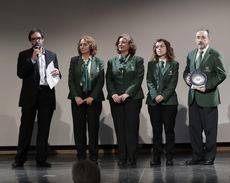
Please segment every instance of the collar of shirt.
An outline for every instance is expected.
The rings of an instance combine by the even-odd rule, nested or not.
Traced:
[[[130,54],[126,55],[125,58],[124,56],[125,60],[123,63],[126,63],[128,60],[130,56]],[[120,58],[123,57],[121,54],[119,54],[118,59],[118,60],[122,59]]]
[[[38,60],[39,69],[40,79],[40,85],[47,85],[46,72],[46,63],[45,56],[42,52],[40,55],[39,53]]]
[[[82,59],[84,62],[84,64],[87,64],[88,74],[90,77],[91,67],[92,55],[91,57],[90,55],[88,59],[85,59],[82,55]]]
[[[84,62],[85,63],[92,60],[92,56],[89,56],[88,59],[85,59],[82,55],[82,59]]]
[[[196,60],[197,60],[199,56],[201,51],[203,51],[202,58],[203,58],[207,51],[209,47],[209,45],[207,45],[206,48],[202,49],[204,50],[200,50],[198,49],[196,56]]]
[[[163,63],[164,68],[166,64],[166,59],[159,59],[159,65],[162,61]]]

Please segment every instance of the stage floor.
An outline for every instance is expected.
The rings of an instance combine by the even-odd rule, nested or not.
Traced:
[[[230,153],[219,153],[216,158],[215,165],[207,166],[202,165],[188,166],[184,165],[185,160],[190,159],[190,155],[176,155],[174,162],[174,166],[170,167],[165,167],[165,159],[162,160],[162,165],[158,167],[153,168],[149,166],[150,157],[150,153],[143,153],[139,155],[138,163],[136,168],[119,168],[116,163],[116,157],[110,154],[102,155],[99,160],[99,166],[101,170],[102,183],[167,183],[165,182],[174,183],[214,183],[218,182],[223,183],[230,183]],[[24,168],[12,169],[11,164],[13,161],[13,156],[9,155],[0,155],[0,183],[29,183],[27,182],[35,183],[69,183],[73,182],[71,172],[72,165],[75,160],[75,155],[71,154],[59,154],[54,156],[49,157],[49,160],[52,164],[52,168],[36,168],[34,160],[31,158],[25,164]]]

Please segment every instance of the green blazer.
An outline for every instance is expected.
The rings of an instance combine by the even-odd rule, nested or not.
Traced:
[[[144,62],[142,57],[134,56],[130,56],[124,65],[124,69],[120,63],[118,55],[117,57],[113,58],[108,61],[106,76],[106,83],[108,94],[108,99],[111,99],[112,95],[116,94],[120,95],[125,93],[129,94],[132,99],[143,99],[144,97],[143,91],[141,87],[144,75],[144,67],[143,62]]]
[[[71,58],[71,60],[69,70],[69,79],[68,77],[69,92],[68,99],[73,99],[78,96],[79,97],[83,97],[82,80],[82,73],[83,73],[82,69],[84,62],[81,57],[82,56],[76,56]],[[93,57],[92,60],[91,64],[90,77],[92,87],[92,91],[90,92],[90,96],[94,98],[95,100],[100,101],[104,100],[104,96],[102,88],[103,88],[104,84],[104,68],[103,61],[96,57]]]
[[[188,100],[188,105],[191,105],[194,99],[195,98],[198,105],[204,107],[212,107],[216,106],[221,103],[220,102],[220,97],[218,87],[218,85],[224,81],[226,77],[226,72],[223,65],[223,58],[221,54],[217,51],[212,48],[209,47],[204,56],[200,64],[200,68],[199,69],[207,75],[206,91],[203,93],[196,90],[190,89],[192,88],[189,89]],[[191,73],[195,70],[195,66],[196,54],[198,50],[199,49],[194,49],[188,54],[187,59],[187,64],[183,75],[184,79],[185,81],[185,79],[189,73]]]
[[[178,103],[177,95],[175,90],[177,85],[178,79],[178,75],[179,63],[175,61],[167,61],[164,69],[162,73],[162,78],[160,84],[159,76],[159,72],[161,72],[159,66],[158,61],[149,61],[148,63],[147,78],[147,82],[148,92],[147,97],[146,104],[151,105],[156,105],[155,98],[157,95],[161,95],[165,98],[164,99],[161,103],[161,105],[177,105]],[[162,90],[159,90],[159,85],[161,85]]]

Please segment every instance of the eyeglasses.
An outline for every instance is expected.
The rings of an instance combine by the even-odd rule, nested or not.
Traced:
[[[35,37],[31,38],[31,41],[40,40],[43,38],[41,37]]]

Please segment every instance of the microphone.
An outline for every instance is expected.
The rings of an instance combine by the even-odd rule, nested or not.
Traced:
[[[39,49],[42,48],[38,45],[36,45],[32,48],[35,49]]]
[[[41,50],[42,46],[40,44],[36,44],[33,46],[33,50],[39,49],[40,50]],[[37,58],[42,54],[41,51],[39,51],[41,52],[37,54]]]
[[[33,45],[33,49],[41,49],[42,45],[41,43],[36,42],[34,46]]]

